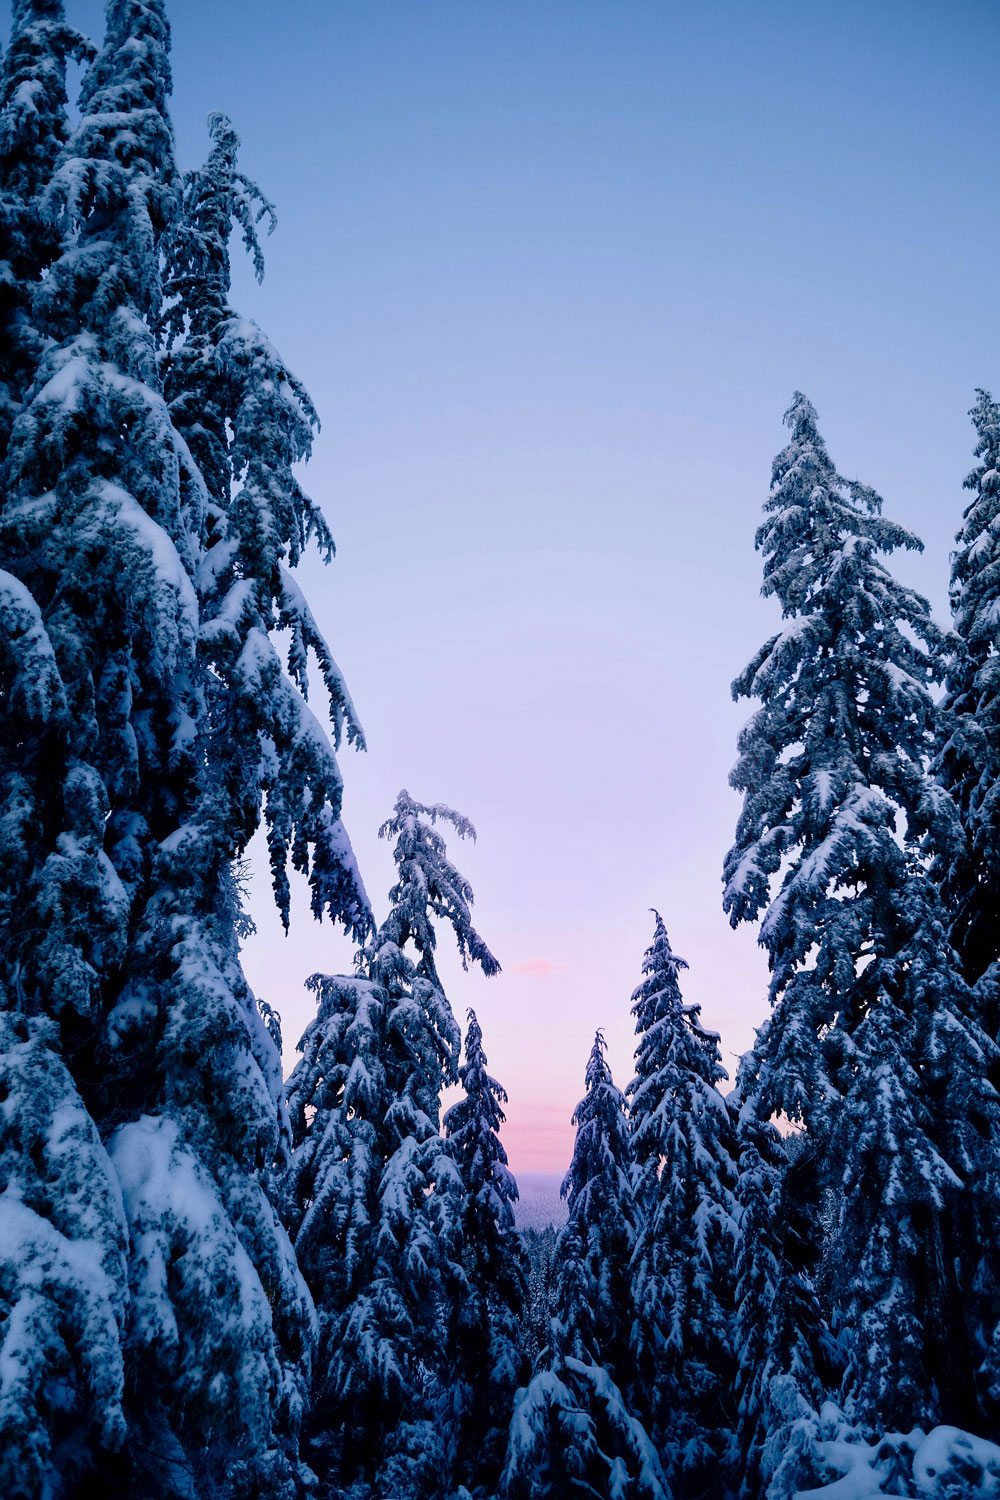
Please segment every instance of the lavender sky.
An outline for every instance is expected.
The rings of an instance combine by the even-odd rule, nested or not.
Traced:
[[[390,853],[374,836],[398,789],[457,806],[478,824],[479,845],[451,851],[475,886],[479,927],[505,968],[492,982],[441,962],[455,1014],[477,1007],[492,1068],[511,1094],[506,1141],[515,1170],[562,1169],[594,1027],[605,1027],[617,1081],[631,1076],[630,1001],[657,906],[690,968],[685,991],[720,1032],[729,1070],[765,1011],[766,970],[752,931],[732,934],[720,908],[720,869],[739,808],[726,782],[746,705],[732,705],[728,683],[775,624],[774,606],[761,601],[753,537],[792,389],[812,397],[836,464],[880,489],[889,514],[921,534],[928,550],[897,565],[945,613],[948,557],[972,450],[967,414],[975,385],[1000,386],[997,347],[998,220],[996,59],[1000,18],[995,2],[723,0],[363,0],[174,0],[175,120],[182,164],[203,156],[205,113],[225,109],[244,137],[243,167],[276,199],[280,220],[261,290],[239,266],[236,303],[266,329],[313,394],[325,424],[307,478],[339,541],[334,566],[305,565],[303,582],[353,692],[370,741],[367,756],[344,752],[345,817],[378,915],[392,877]],[[252,984],[283,1013],[288,1059],[311,1010],[305,975],[350,967],[350,945],[312,922],[301,899],[286,941],[257,880],[252,904],[259,931],[244,953]],[[72,18],[96,30],[98,6],[68,2]]]

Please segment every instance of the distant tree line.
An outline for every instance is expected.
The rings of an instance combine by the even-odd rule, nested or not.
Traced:
[[[0,105],[0,1490],[11,1500],[784,1500],[796,1494],[986,1496],[1000,1492],[1000,448],[1000,407],[982,390],[973,409],[976,460],[952,565],[950,633],[884,560],[919,541],[885,516],[875,491],[837,473],[805,396],[794,395],[756,542],[781,622],[733,686],[754,704],[731,779],[744,804],[725,869],[724,904],[732,924],[755,923],[770,964],[770,1012],[727,1095],[717,1036],[681,992],[683,969],[658,913],[634,993],[635,1078],[616,1088],[599,1031],[587,1062],[562,1228],[524,1240],[513,1222],[517,1188],[500,1139],[506,1101],[472,1011],[463,1041],[436,967],[438,929],[451,930],[464,966],[500,970],[472,922],[470,885],[449,860],[442,831],[475,837],[467,818],[401,793],[380,834],[393,843],[396,875],[381,923],[374,916],[341,819],[340,744],[365,742],[348,690],[291,570],[309,544],[330,558],[334,539],[296,475],[317,427],[311,400],[264,333],[230,306],[230,240],[237,233],[262,276],[260,232],[275,210],[239,166],[234,126],[214,114],[205,166],[180,174],[169,119],[169,29],[162,0],[110,0],[100,49],[67,25],[61,0],[15,0]],[[262,826],[277,909],[288,927],[291,870],[307,881],[313,911],[355,937],[355,971],[310,980],[317,1006],[289,1081],[281,1079],[279,1017],[243,977],[243,859]],[[69,64],[85,65],[77,111],[66,95]],[[441,1119],[442,1090],[457,1083],[460,1098]]]

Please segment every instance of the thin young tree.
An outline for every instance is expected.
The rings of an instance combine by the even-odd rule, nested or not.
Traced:
[[[777,459],[757,545],[765,553],[764,594],[777,598],[785,621],[734,684],[734,696],[757,697],[761,705],[742,732],[732,784],[745,795],[743,810],[725,869],[725,907],[733,924],[761,917],[760,940],[769,953],[772,1013],[742,1071],[743,1099],[763,1122],[780,1112],[805,1125],[818,1182],[832,1191],[827,1251],[840,1274],[831,1292],[834,1327],[848,1346],[843,1395],[850,1416],[869,1430],[937,1420],[975,1421],[968,1331],[963,1307],[962,1250],[951,1238],[959,1203],[995,1201],[997,1095],[982,1079],[996,1048],[982,1030],[948,939],[939,893],[927,870],[930,852],[953,847],[958,833],[954,804],[927,771],[938,725],[932,690],[944,644],[924,599],[892,578],[879,555],[920,543],[881,515],[881,500],[869,487],[841,478],[829,458],[810,402],[797,393],[786,416],[792,439]],[[818,1250],[822,1230],[817,1199],[809,1232]]]
[[[721,1064],[718,1035],[701,1026],[700,1007],[683,1001],[678,975],[688,964],[673,952],[662,917],[655,912],[654,936],[643,960],[643,979],[631,998],[637,1033],[636,1075],[628,1089],[633,1187],[641,1222],[631,1264],[635,1316],[631,1333],[637,1401],[645,1401],[649,1422],[676,1496],[724,1494],[734,1429],[732,1322],[738,1211],[734,1193],[736,1171],[733,1119],[718,1085],[727,1076]]]
[[[515,1225],[513,1207],[519,1193],[498,1133],[505,1119],[506,1092],[488,1072],[480,1025],[474,1010],[469,1009],[464,1062],[458,1069],[463,1096],[444,1116],[444,1129],[456,1161],[463,1186],[462,1261],[469,1292],[459,1303],[452,1338],[450,1379],[461,1389],[460,1476],[472,1492],[481,1487],[493,1494],[500,1475],[515,1391],[527,1378],[524,1325],[527,1306],[527,1256]]]

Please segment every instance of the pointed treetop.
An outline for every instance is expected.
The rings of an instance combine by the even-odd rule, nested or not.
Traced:
[[[221,175],[229,190],[230,228],[235,224],[239,226],[247,253],[250,257],[258,284],[263,281],[265,265],[258,229],[262,221],[267,220],[266,232],[269,237],[278,225],[275,206],[265,197],[256,183],[235,167],[241,139],[228,116],[221,112],[213,111],[207,117],[208,130],[214,145],[204,171],[205,177]]]
[[[185,173],[181,214],[173,228],[167,255],[171,273],[169,290],[175,301],[165,314],[165,325],[171,337],[182,338],[185,332],[185,317],[189,317],[191,330],[196,337],[220,336],[220,324],[232,314],[228,301],[231,279],[230,238],[235,227],[240,230],[258,282],[264,279],[264,259],[257,227],[266,219],[268,236],[278,223],[275,208],[252,180],[237,168],[241,139],[226,114],[213,111],[206,121],[213,146],[203,167]],[[304,412],[308,424],[316,425],[315,413],[309,403]]]
[[[469,1022],[465,1043],[465,1060],[457,1070],[465,1096],[449,1109],[444,1121],[446,1132],[450,1137],[467,1139],[474,1154],[481,1154],[484,1149],[485,1136],[491,1133],[495,1136],[506,1119],[502,1106],[508,1102],[508,1096],[501,1084],[488,1073],[481,1028],[474,1010],[470,1008],[467,1013]],[[486,1149],[489,1156],[506,1166],[506,1155],[497,1137]],[[512,1186],[511,1198],[517,1199],[517,1190],[510,1173],[503,1173],[504,1180]]]
[[[445,1134],[455,1143],[466,1189],[472,1197],[482,1202],[499,1224],[513,1228],[513,1218],[510,1206],[519,1197],[516,1182],[508,1167],[506,1153],[499,1138],[499,1132],[506,1119],[503,1107],[509,1098],[501,1084],[488,1073],[481,1028],[473,1009],[468,1010],[469,1023],[465,1044],[465,1061],[457,1070],[465,1095],[449,1109],[444,1119]]]
[[[467,1094],[482,1093],[489,1096],[494,1103],[491,1113],[495,1114],[495,1128],[506,1119],[500,1104],[508,1102],[507,1092],[486,1071],[488,1060],[484,1050],[482,1030],[474,1009],[467,1010],[468,1026],[465,1042],[465,1062],[459,1067],[459,1076]]]
[[[500,965],[471,923],[472,887],[447,858],[444,839],[431,824],[450,822],[461,838],[476,838],[475,829],[470,820],[443,804],[427,805],[416,802],[405,789],[398,794],[392,815],[379,829],[379,837],[396,839],[394,857],[398,872],[397,882],[389,893],[393,908],[375,939],[376,948],[389,941],[401,949],[410,938],[422,956],[417,970],[437,985],[438,981],[433,956],[437,939],[431,917],[445,918],[452,926],[465,970],[470,962],[477,963],[488,977],[500,973]]]
[[[830,586],[830,558],[835,553],[868,555],[901,547],[922,551],[922,543],[910,531],[881,517],[882,500],[872,488],[839,475],[818,430],[816,409],[801,392],[795,392],[783,420],[792,432],[791,440],[773,462],[770,495],[764,506],[765,517],[756,534],[755,546],[766,555],[761,593],[777,595],[786,616],[814,603],[817,590]],[[849,562],[842,583],[849,585],[854,569]]]
[[[603,1028],[597,1028],[593,1046],[588,1061],[585,1074],[585,1083],[587,1090],[591,1091],[600,1085],[612,1083],[612,1074],[606,1059],[607,1043],[604,1035]]]
[[[668,1017],[682,1016],[691,1030],[704,1041],[718,1044],[718,1034],[704,1029],[700,1021],[700,1006],[683,1001],[679,980],[680,971],[689,968],[687,961],[673,952],[665,925],[658,911],[651,909],[655,918],[654,937],[643,958],[642,971],[644,977],[633,993],[631,1010],[636,1019],[636,1033],[641,1038],[636,1056],[637,1071],[640,1075],[662,1062],[658,1055],[659,1041],[657,1035],[660,1023],[666,1023]],[[638,1081],[634,1081],[627,1092],[635,1094]],[[726,1077],[725,1071],[720,1070],[717,1076]]]
[[[484,1065],[487,1061],[483,1048],[482,1031],[475,1010],[470,1007],[467,1011],[468,1028],[466,1038],[466,1055],[467,1063],[480,1059]]]
[[[645,952],[642,967],[643,975],[661,977],[676,984],[680,970],[690,967],[686,960],[673,952],[664,922],[659,912],[655,908],[650,908],[655,920],[653,941]],[[637,1002],[640,995],[648,987],[644,984],[637,989],[633,995],[633,1002]],[[638,1009],[633,1003],[633,1014]]]
[[[825,452],[825,446],[818,430],[817,423],[818,419],[816,409],[808,398],[801,392],[797,390],[793,392],[790,404],[783,416],[783,423],[792,431],[795,438],[801,440],[805,438],[815,442],[820,449]]]
[[[585,1072],[586,1094],[573,1111],[572,1122],[577,1128],[573,1160],[559,1191],[568,1201],[571,1218],[577,1211],[588,1214],[591,1190],[598,1181],[605,1177],[615,1196],[630,1197],[627,1170],[630,1157],[625,1100],[615,1083],[606,1058],[607,1045],[602,1028],[598,1027]]]

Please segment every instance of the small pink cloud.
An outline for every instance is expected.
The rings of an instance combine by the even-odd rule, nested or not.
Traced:
[[[554,962],[545,958],[533,958],[512,966],[511,972],[541,979],[546,979],[557,973],[566,971],[569,966],[563,963]]]

